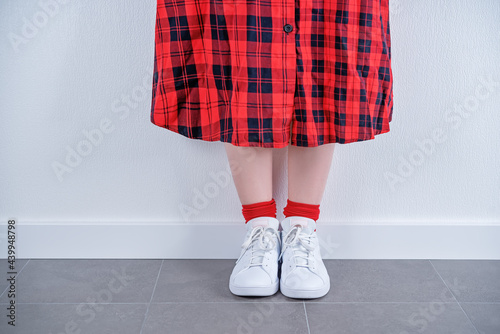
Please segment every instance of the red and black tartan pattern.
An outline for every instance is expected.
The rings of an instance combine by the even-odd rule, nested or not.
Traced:
[[[372,139],[375,135],[388,132],[393,110],[393,84],[389,19],[389,0],[157,0],[154,70],[151,111],[151,123],[193,139],[229,142],[236,146],[280,148],[290,145],[309,147],[330,143],[348,143]]]

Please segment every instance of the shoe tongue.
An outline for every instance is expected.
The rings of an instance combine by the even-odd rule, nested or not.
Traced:
[[[266,230],[269,227],[275,228],[273,220],[269,217],[258,217],[252,219],[247,223],[248,233],[252,230],[256,228],[262,227],[262,231],[257,235],[255,235],[252,243],[252,247],[251,251],[254,257],[251,263],[261,263],[265,254],[265,250],[261,247],[270,248],[273,246],[273,241],[272,236],[270,232]],[[260,239],[262,239],[263,246],[261,246]]]
[[[290,228],[292,228],[297,225],[299,225],[302,227],[302,231],[307,234],[308,234],[312,233],[315,229],[314,223],[304,218],[300,217],[291,217],[289,222],[290,224]]]
[[[258,226],[262,226],[265,227],[269,226],[268,219],[266,218],[261,218],[259,219],[253,219],[251,223],[251,227],[253,228]]]
[[[263,259],[265,255],[265,250],[261,247],[260,240],[258,240],[262,238],[263,247],[268,248],[272,246],[273,241],[268,233],[263,236],[261,235],[253,241],[252,248],[252,253],[254,257],[251,263],[262,263]],[[269,225],[267,219],[253,221],[251,225],[252,228],[262,226],[265,228]],[[264,230],[263,233],[267,233]]]
[[[303,218],[300,217],[296,218],[290,218],[290,227],[291,229],[298,225],[301,229],[300,234],[309,235],[314,231],[315,227],[307,220]],[[308,260],[304,257],[307,257],[308,251],[301,243],[304,242],[310,244],[309,239],[302,239],[302,242],[297,239],[296,241],[296,245],[294,245],[295,250],[293,254],[302,255],[303,257],[295,257],[296,264],[299,266],[308,264]],[[294,235],[299,232],[299,229],[296,229],[293,235],[289,236],[294,239]]]
[[[294,254],[297,255],[301,255],[295,257],[295,262],[297,266],[306,265],[308,264],[308,260],[306,259],[308,255],[308,251],[302,244],[302,242],[306,243],[310,243],[309,242],[308,240],[303,240],[301,241],[297,239],[294,245],[291,246],[294,248]],[[295,233],[299,232],[298,231],[297,229],[294,233]],[[291,239],[295,236],[291,235]]]

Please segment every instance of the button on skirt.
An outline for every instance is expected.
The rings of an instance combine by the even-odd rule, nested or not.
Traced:
[[[150,118],[153,124],[192,139],[227,142],[237,146],[279,148],[289,145],[312,147],[330,143],[349,143],[373,139],[376,135],[388,132],[393,110],[393,83],[389,18],[389,0],[157,0],[152,98]]]

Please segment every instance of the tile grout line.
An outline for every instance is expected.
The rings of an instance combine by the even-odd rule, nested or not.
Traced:
[[[19,272],[15,275],[16,281],[17,282],[18,277],[23,270],[26,266],[31,260],[32,259],[28,259],[28,261],[24,264]],[[9,286],[8,284],[7,286],[1,294],[0,293],[0,298],[3,297],[4,293],[8,290]],[[8,262],[7,263],[8,265]]]
[[[140,332],[139,334],[142,334],[144,327],[145,324],[147,319],[150,306],[156,289],[160,274],[161,273],[164,261],[164,259],[163,258],[158,272],[157,277],[152,293],[151,297],[146,310]]]
[[[472,325],[475,330],[477,334],[480,334],[475,325],[472,321],[469,316],[465,311],[462,306],[460,302],[458,302],[458,304],[460,308],[469,321],[471,325]]]
[[[458,302],[461,304],[500,304],[500,300],[499,302],[480,302],[470,301],[466,302],[464,301],[462,302]]]
[[[16,302],[16,305],[93,305],[92,303],[84,302],[35,302],[31,303],[27,302]],[[149,303],[145,302],[131,302],[127,303],[127,302],[105,303],[103,302],[98,304],[99,305],[146,305]],[[0,305],[9,305],[9,303],[0,303]]]
[[[310,334],[310,330],[308,318],[307,313],[305,302],[306,301],[302,301],[304,308],[305,315],[307,328],[308,332],[308,334]]]
[[[452,295],[456,301],[458,305],[476,332],[478,334],[480,334],[473,322],[472,322],[470,318],[463,308],[461,304],[458,300],[453,292],[448,286],[445,281],[442,277],[438,271],[434,266],[431,260],[429,258],[428,260],[429,262],[437,274],[443,282]]]
[[[451,289],[450,289],[448,285],[442,277],[436,268],[435,268],[430,259],[427,259],[427,260],[432,267],[434,271],[438,276],[441,280],[452,296],[456,303],[459,303],[455,295]]]
[[[154,305],[169,304],[251,304],[258,303],[289,304],[291,305],[300,303],[302,302],[276,301],[262,301],[248,302],[242,301],[238,302],[224,301],[205,301],[207,302],[200,301],[192,302],[150,302]],[[423,301],[409,302],[405,301],[383,302],[358,302],[355,301],[351,302],[304,302],[310,304],[384,304],[425,304],[430,302],[428,301]],[[15,304],[32,305],[77,305],[82,304],[79,302],[32,302],[34,303],[26,302],[18,302]],[[124,302],[117,302],[115,303],[99,303],[99,305],[136,305],[149,304],[149,302],[132,302],[128,303]],[[500,302],[463,302],[460,304],[471,304],[494,305],[499,305]],[[457,302],[440,302],[443,304],[457,304]],[[10,305],[6,302],[1,302],[0,305]]]

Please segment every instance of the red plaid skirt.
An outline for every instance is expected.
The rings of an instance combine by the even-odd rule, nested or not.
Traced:
[[[393,110],[393,84],[389,19],[389,0],[157,0],[154,70],[150,119],[152,123],[192,139],[228,142],[237,146],[279,148],[289,145],[312,147],[330,143],[348,143],[372,139],[375,135],[388,132]]]

